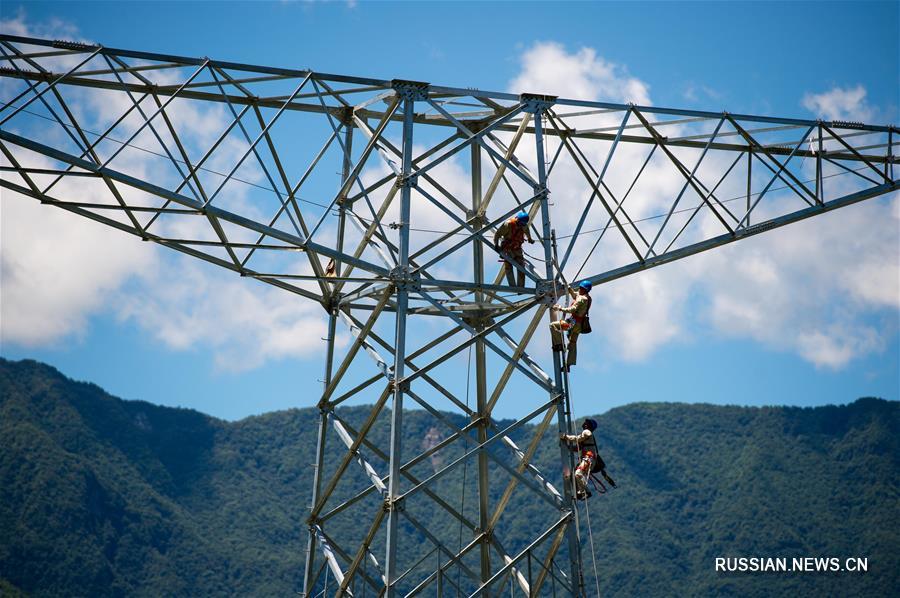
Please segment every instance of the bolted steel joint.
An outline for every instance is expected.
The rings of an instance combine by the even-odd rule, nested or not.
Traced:
[[[540,94],[521,93],[519,97],[522,104],[524,104],[524,111],[530,113],[537,114],[545,111],[554,105],[559,96]]]
[[[426,82],[413,81],[397,79],[391,80],[391,86],[402,99],[412,101],[424,101],[428,99],[428,93],[430,89],[430,84]]]
[[[52,45],[56,48],[81,51],[93,50],[102,46],[79,42],[64,40],[54,40]]]
[[[405,188],[413,188],[417,187],[418,174],[410,174],[408,175],[398,175],[396,179],[394,184],[396,188],[400,189]]]
[[[536,283],[535,290],[535,296],[541,298],[541,303],[548,305],[552,305],[556,300],[553,283],[550,281],[541,280]]]
[[[329,314],[333,314],[337,315],[337,313],[340,308],[340,303],[343,293],[338,292],[326,298],[322,301],[322,305]]]
[[[338,109],[337,116],[338,120],[345,126],[352,126],[353,122],[354,114],[354,107],[349,106]]]
[[[470,413],[470,422],[473,426],[478,427],[486,427],[490,424],[488,418],[483,415],[476,412]]]
[[[477,133],[486,128],[491,124],[488,120],[467,120],[463,121],[465,126],[473,133]]]
[[[391,269],[387,277],[397,286],[404,284],[418,284],[420,280],[420,276],[418,272],[413,270],[407,265],[398,265]]]
[[[863,122],[855,121],[831,120],[831,126],[836,128],[855,129],[861,129],[865,128],[865,124]]]
[[[469,225],[473,227],[480,228],[484,228],[489,222],[487,218],[484,214],[480,214],[475,210],[469,209],[466,213],[466,220]]]
[[[485,328],[493,324],[494,320],[488,312],[484,310],[473,310],[466,313],[461,316],[464,322],[475,329]]]
[[[410,387],[410,383],[405,379],[398,380],[394,377],[392,372],[390,380],[390,386],[393,392],[407,392]]]

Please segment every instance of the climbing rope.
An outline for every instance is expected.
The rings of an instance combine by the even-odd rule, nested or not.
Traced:
[[[595,548],[590,521],[590,512],[587,498],[585,497],[585,507],[592,561],[592,566],[598,598],[600,596],[598,571],[596,561]],[[565,285],[565,293],[568,303],[570,299],[569,286],[559,266],[557,259],[557,248],[555,231],[551,231],[551,242],[552,252],[550,257],[552,265]],[[563,374],[564,388],[571,410],[574,411],[574,401],[569,390],[568,368],[564,366],[567,362],[567,345],[564,341],[561,354],[563,365]],[[577,496],[577,485],[575,481],[575,469],[570,472],[570,483],[573,496]],[[576,535],[580,544],[581,538],[578,511],[576,507],[575,514]],[[558,298],[557,277],[553,276],[554,296]]]
[[[458,543],[457,553],[461,552],[462,546],[463,524],[462,517],[464,517],[465,511],[466,482],[467,478],[468,458],[463,462],[463,476],[461,492],[460,510],[459,511],[461,517],[459,522]],[[467,413],[470,409],[470,389],[471,367],[471,355],[472,345],[469,345],[468,351],[467,362],[466,393],[466,403]],[[457,581],[456,585],[457,593],[457,598],[460,596],[461,576],[461,567],[457,566]],[[468,453],[468,434],[463,434],[464,453]]]
[[[589,538],[591,549],[592,563],[596,590],[598,598],[600,595],[599,579],[597,567],[595,550],[590,517],[590,508],[589,501],[586,499],[584,503],[586,515],[587,526],[589,534]]]

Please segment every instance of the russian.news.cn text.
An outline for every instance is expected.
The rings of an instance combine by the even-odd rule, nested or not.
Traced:
[[[786,572],[809,573],[843,572],[864,573],[868,571],[868,557],[850,557],[846,558],[830,557],[715,557],[715,572]]]

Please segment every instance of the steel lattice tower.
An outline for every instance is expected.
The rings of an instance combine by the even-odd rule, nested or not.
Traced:
[[[546,594],[551,583],[564,593],[584,595],[576,502],[559,472],[540,472],[532,462],[540,446],[573,429],[571,403],[559,353],[544,367],[526,351],[567,284],[582,279],[604,283],[896,190],[895,127],[671,109],[453,88],[402,80],[388,81],[1,35],[0,144],[4,158],[2,188],[60,208],[320,303],[329,322],[312,499],[306,522],[308,545],[303,594],[318,591],[326,566],[342,593],[491,595],[511,586],[530,596]],[[488,265],[499,257],[491,241],[496,227],[522,209],[529,212],[538,247],[529,258],[525,287],[510,286]],[[504,533],[511,504],[526,500],[546,503],[547,520],[531,522],[532,537],[513,546]],[[426,411],[434,422],[428,446],[403,446],[404,406]],[[491,415],[500,401],[517,404],[525,395],[544,397],[515,421],[499,422]],[[462,508],[448,490],[471,465],[474,507]],[[369,403],[367,418],[352,424],[336,408],[348,402]],[[190,117],[214,112],[221,128],[203,139]],[[474,406],[458,379],[459,363],[468,356],[472,365]],[[445,179],[451,163],[469,180],[465,187]],[[559,447],[560,469],[573,469],[573,454]],[[355,532],[336,537],[328,530],[349,528]]]

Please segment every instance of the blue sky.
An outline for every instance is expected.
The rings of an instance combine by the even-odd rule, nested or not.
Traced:
[[[529,68],[526,57],[538,47],[556,47],[568,60],[588,60],[582,50],[615,66],[619,77],[643,81],[654,105],[798,117],[812,117],[807,97],[863,88],[865,95],[851,107],[877,123],[898,122],[899,3],[787,2],[524,3],[508,2],[301,2],[205,2],[4,2],[0,11],[4,24],[24,23],[35,36],[58,37],[61,31],[109,46],[374,77],[423,80],[441,84],[505,91]],[[823,278],[846,279],[855,265],[852,259],[816,276],[807,288],[826,288],[817,325],[827,332],[840,324],[873,331],[868,337],[845,342],[848,358],[818,361],[792,343],[790,326],[781,332],[724,327],[706,317],[715,294],[697,286],[686,290],[681,306],[664,314],[678,331],[632,356],[613,338],[618,328],[601,331],[579,347],[585,363],[572,380],[576,411],[596,413],[629,402],[652,400],[723,403],[812,405],[847,402],[864,395],[900,399],[900,345],[897,311],[900,295],[894,274],[870,283],[889,286],[890,301],[863,305]],[[0,355],[13,359],[29,357],[48,362],[74,378],[92,381],[119,396],[193,408],[228,419],[279,409],[314,404],[323,367],[317,354],[272,356],[251,369],[233,371],[216,364],[217,345],[199,337],[176,347],[135,317],[124,317],[103,295],[110,290],[101,286],[73,330],[36,343],[4,335]],[[884,198],[847,209],[851,225],[835,217],[826,224],[811,220],[804,231],[879,224],[896,229],[898,221],[883,218],[897,198]],[[862,250],[887,251],[887,268],[900,268],[897,230],[891,230],[879,246],[863,246]],[[733,253],[776,251],[778,240],[764,238],[732,247]],[[125,277],[109,296],[121,297],[134,284]],[[519,406],[500,403],[499,417],[516,416]],[[679,284],[677,275],[663,278],[665,294]],[[785,244],[795,232],[790,227],[778,233]],[[3,319],[22,317],[4,308]]]

